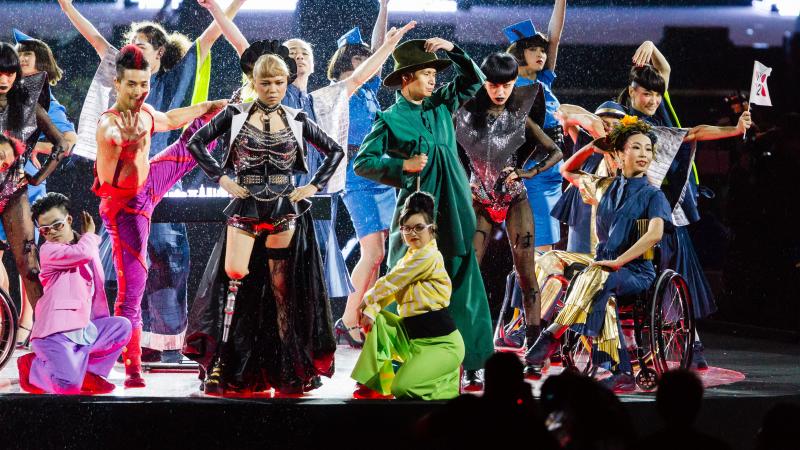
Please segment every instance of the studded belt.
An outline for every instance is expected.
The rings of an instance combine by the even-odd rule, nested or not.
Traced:
[[[241,185],[261,185],[265,184],[276,185],[284,185],[291,184],[292,180],[288,175],[277,174],[266,176],[249,174],[251,175],[243,175],[237,176],[237,183]]]

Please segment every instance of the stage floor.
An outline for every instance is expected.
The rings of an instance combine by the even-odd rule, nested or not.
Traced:
[[[317,448],[348,448],[379,441],[385,450],[402,449],[418,446],[412,438],[418,418],[443,407],[443,402],[380,400],[352,400],[354,384],[348,375],[359,353],[341,346],[337,353],[337,372],[331,380],[324,380],[323,387],[301,398],[271,398],[267,396],[240,398],[209,397],[199,392],[197,373],[146,373],[147,387],[143,389],[126,389],[119,387],[111,394],[96,396],[29,395],[20,391],[16,363],[12,360],[0,373],[0,448],[40,449],[59,448],[93,449],[202,448],[306,449]],[[707,386],[706,397],[695,426],[710,434],[721,437],[736,450],[750,450],[764,414],[777,403],[787,401],[800,403],[800,345],[707,333],[703,337],[709,362],[716,367],[700,374]],[[621,395],[638,435],[651,434],[661,426],[652,392]],[[464,430],[476,436],[475,442],[485,442],[501,430],[488,430],[470,422]],[[111,379],[121,386],[124,368],[117,366]],[[393,434],[390,442],[386,440],[389,423]],[[532,389],[537,393],[541,382],[532,382]]]
[[[717,334],[706,334],[703,339],[707,348],[706,355],[712,367],[707,371],[699,372],[707,389],[707,397],[746,396],[766,397],[771,396],[792,395],[800,392],[800,345],[789,344]],[[148,386],[140,389],[126,389],[121,386],[125,369],[118,363],[109,378],[118,386],[115,392],[103,396],[124,399],[144,397],[149,398],[174,398],[208,397],[198,389],[197,371],[159,369],[155,367],[144,375]],[[336,371],[332,379],[323,379],[323,386],[303,396],[304,400],[351,400],[355,382],[349,376],[359,352],[346,346],[339,346],[336,355]],[[0,373],[0,395],[24,393],[19,387],[16,358],[27,352],[18,350],[12,359]],[[652,401],[655,397],[652,393],[638,392],[620,396],[624,401]],[[560,373],[561,367],[553,366],[541,381],[529,381],[536,396],[546,376]],[[261,394],[254,397],[270,398],[270,394]]]

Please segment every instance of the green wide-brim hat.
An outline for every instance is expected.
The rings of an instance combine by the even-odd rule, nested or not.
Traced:
[[[394,61],[394,70],[384,80],[383,84],[387,87],[396,87],[400,85],[402,74],[428,68],[433,68],[439,71],[444,70],[452,64],[452,61],[448,59],[438,59],[434,53],[427,52],[424,47],[426,41],[421,39],[417,39],[404,42],[397,47],[392,54]]]

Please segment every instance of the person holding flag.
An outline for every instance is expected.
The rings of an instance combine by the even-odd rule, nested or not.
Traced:
[[[662,189],[673,207],[673,218],[674,230],[666,232],[662,241],[661,266],[672,269],[681,274],[687,282],[696,318],[703,318],[716,311],[713,294],[696,253],[687,225],[700,220],[697,202],[698,192],[697,178],[692,176],[696,142],[722,139],[742,135],[752,124],[750,112],[745,110],[740,117],[736,126],[721,126],[701,125],[690,128],[683,139],[684,146],[672,162]],[[645,41],[637,50],[632,59],[633,65],[629,74],[629,84],[619,96],[618,103],[624,107],[627,113],[639,117],[650,125],[673,127],[679,124],[669,101],[668,90],[671,68],[665,57],[651,41]],[[703,353],[704,348],[697,334],[693,351],[693,366],[701,370],[709,368]]]

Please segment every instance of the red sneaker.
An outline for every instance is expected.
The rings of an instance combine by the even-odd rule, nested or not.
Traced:
[[[90,372],[86,372],[81,388],[81,392],[88,394],[103,394],[112,392],[116,386],[108,381],[104,378],[96,374]]]
[[[127,388],[138,388],[145,387],[145,381],[141,374],[141,358],[142,350],[140,344],[142,328],[134,328],[129,343],[123,348],[122,355],[125,366],[126,378],[123,385]]]
[[[31,384],[29,380],[30,372],[33,360],[35,359],[35,353],[28,353],[18,358],[17,363],[19,374],[19,382],[21,389],[29,393],[36,394],[42,394],[46,392]]]

